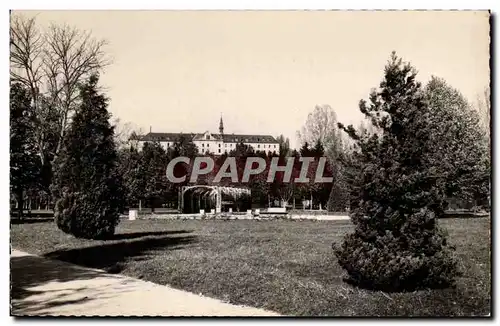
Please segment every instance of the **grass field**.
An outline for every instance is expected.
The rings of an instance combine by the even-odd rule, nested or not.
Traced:
[[[491,310],[490,243],[490,218],[476,218],[472,219],[447,219],[439,221],[449,232],[450,242],[456,246],[463,276],[458,279],[456,288],[440,290],[429,290],[404,293],[384,293],[357,289],[343,282],[343,272],[337,263],[331,248],[332,242],[340,242],[345,233],[351,231],[352,227],[348,221],[176,221],[148,220],[124,221],[119,225],[115,239],[106,241],[96,241],[76,239],[59,231],[52,222],[11,225],[11,242],[13,248],[85,266],[104,269],[112,273],[120,273],[204,295],[221,299],[227,302],[263,308],[287,315],[310,316],[456,316],[487,315]]]

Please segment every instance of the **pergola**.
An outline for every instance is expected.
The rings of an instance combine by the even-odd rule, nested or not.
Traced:
[[[201,209],[208,211],[213,208],[217,213],[222,212],[223,205],[224,203],[236,205],[239,209],[238,203],[240,203],[247,208],[251,198],[251,190],[244,188],[229,187],[219,186],[198,185],[186,186],[181,188],[179,196],[179,211],[182,213],[197,213]],[[230,199],[226,203],[222,199]]]

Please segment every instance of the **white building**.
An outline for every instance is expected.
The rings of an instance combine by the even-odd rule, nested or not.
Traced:
[[[208,131],[201,133],[172,133],[150,132],[144,136],[140,136],[138,140],[138,147],[141,148],[144,142],[148,142],[157,141],[163,146],[165,150],[173,146],[180,136],[186,136],[191,138],[193,142],[197,147],[199,153],[211,153],[217,155],[228,154],[237,147],[235,145],[242,143],[250,146],[256,151],[263,151],[267,153],[271,153],[275,152],[279,155],[279,144],[273,136],[267,135],[252,135],[230,134],[225,134],[222,117],[221,116],[219,127],[219,133],[212,133]]]

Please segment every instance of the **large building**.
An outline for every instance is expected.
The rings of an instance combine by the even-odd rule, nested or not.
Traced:
[[[231,134],[224,134],[224,128],[222,117],[219,124],[219,133],[212,133],[208,131],[201,133],[175,133],[151,132],[138,138],[138,144],[140,149],[144,142],[151,142],[155,141],[160,143],[166,150],[174,145],[180,136],[190,137],[198,149],[198,153],[211,153],[217,155],[221,155],[225,153],[229,154],[231,150],[235,149],[237,144],[243,143],[250,146],[256,151],[263,151],[267,153],[271,153],[275,152],[279,155],[279,144],[273,136],[267,135],[253,135]]]

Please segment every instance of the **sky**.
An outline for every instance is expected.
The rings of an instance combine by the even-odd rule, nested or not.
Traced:
[[[226,133],[285,135],[297,147],[296,134],[316,105],[328,104],[334,109],[340,122],[358,124],[361,118],[358,107],[359,100],[367,98],[371,89],[378,86],[383,76],[383,70],[392,50],[417,68],[419,81],[426,83],[432,75],[444,78],[473,102],[489,84],[489,12],[456,11],[216,11],[27,11],[17,13],[27,16],[35,15],[42,30],[51,24],[68,24],[91,32],[95,38],[108,40],[106,51],[114,62],[101,74],[101,81],[110,100],[109,112],[123,123],[130,122],[137,130],[158,132],[218,132],[219,120],[222,113]]]

